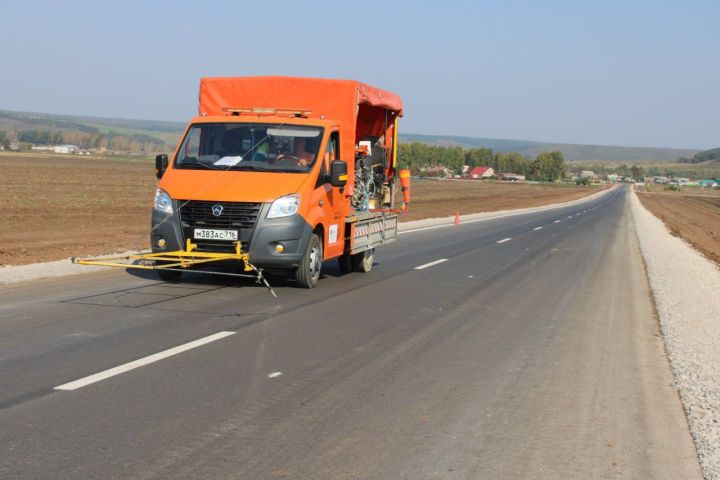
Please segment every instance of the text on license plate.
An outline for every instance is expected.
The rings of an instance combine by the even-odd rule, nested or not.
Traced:
[[[194,239],[215,240],[219,240],[238,241],[238,231],[236,230],[203,229],[194,229]]]

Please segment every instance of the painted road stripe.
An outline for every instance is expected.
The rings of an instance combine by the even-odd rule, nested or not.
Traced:
[[[497,219],[543,212],[566,207],[569,205],[561,204],[543,207],[536,207],[530,211],[523,211],[510,213],[475,219],[462,219],[460,224],[466,224],[471,223],[488,221]],[[399,230],[398,235],[441,228],[456,227],[456,225],[452,222],[448,223],[406,230]],[[583,203],[595,200],[595,198],[586,199],[581,199],[576,203]],[[603,191],[598,199],[611,191],[607,190],[603,194]]]
[[[543,228],[542,226],[537,226],[539,227],[536,227],[532,230],[535,231],[539,230]]]
[[[415,267],[413,268],[416,270],[422,270],[430,267],[447,261],[449,259],[440,259],[435,261]]]
[[[513,238],[507,237],[509,238],[505,238],[497,241],[496,243],[501,244],[509,241]]]
[[[280,371],[276,372],[275,372],[268,374],[268,378],[272,379],[273,378],[279,377],[283,375],[282,372],[278,372]]]
[[[562,221],[560,220],[555,220],[554,223],[559,223]]]
[[[230,331],[222,331],[215,334],[151,355],[89,376],[55,387],[55,390],[64,390],[66,391],[75,390],[100,381],[164,359],[223,338],[237,333]]]

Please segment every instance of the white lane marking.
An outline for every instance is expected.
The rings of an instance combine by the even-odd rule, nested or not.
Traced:
[[[511,213],[483,218],[466,220],[462,220],[462,224],[466,224],[503,218],[521,215],[544,212],[561,208],[568,206],[561,204],[554,206],[540,207],[536,210]],[[455,227],[454,222],[438,225],[402,231],[398,231],[398,235],[415,232],[436,229],[440,228]],[[586,201],[591,201],[595,199],[586,199],[578,203],[583,203]]]
[[[483,218],[467,220],[462,220],[462,224],[466,224],[491,220],[521,215],[525,215],[553,210],[563,208],[569,206],[564,204],[544,207],[537,207],[537,209],[530,211],[523,211]],[[398,231],[398,235],[441,228],[456,227],[454,222],[402,231]],[[577,203],[583,203],[592,201],[596,199],[591,198],[589,199],[582,199]],[[597,192],[603,194],[596,198],[600,198],[612,190],[606,190],[603,192]]]
[[[540,230],[544,227],[540,226],[537,226],[539,227],[536,227],[532,230],[535,231]]]
[[[497,241],[496,243],[501,244],[509,241],[513,238],[509,237],[507,238],[505,238]]]
[[[280,373],[278,370],[278,372],[274,372],[267,375],[267,377],[271,379],[274,378],[278,377],[283,375],[281,371]]]
[[[223,338],[237,333],[230,331],[222,331],[215,334],[195,340],[143,358],[109,369],[100,372],[56,387],[53,389],[69,391],[75,390],[106,379],[164,359]]]
[[[567,217],[568,219],[572,218],[572,215],[571,215]]]
[[[435,261],[415,267],[413,268],[416,270],[422,270],[430,267],[447,261],[449,259],[440,259]]]
[[[559,223],[562,221],[560,220],[555,220],[554,223]]]

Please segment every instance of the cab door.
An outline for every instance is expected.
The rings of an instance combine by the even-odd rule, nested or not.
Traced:
[[[340,158],[340,135],[338,131],[331,131],[325,149],[320,158],[321,164],[315,187],[311,199],[312,205],[322,208],[322,223],[325,231],[324,240],[324,258],[330,258],[342,255],[344,248],[344,223],[342,203],[344,198],[339,189],[331,187],[329,180],[330,162]]]

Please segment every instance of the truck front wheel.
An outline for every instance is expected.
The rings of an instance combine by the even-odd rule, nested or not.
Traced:
[[[319,279],[323,261],[323,254],[322,243],[317,235],[313,234],[310,239],[304,255],[300,265],[295,272],[295,276],[298,287],[303,288],[314,288],[317,284]]]

